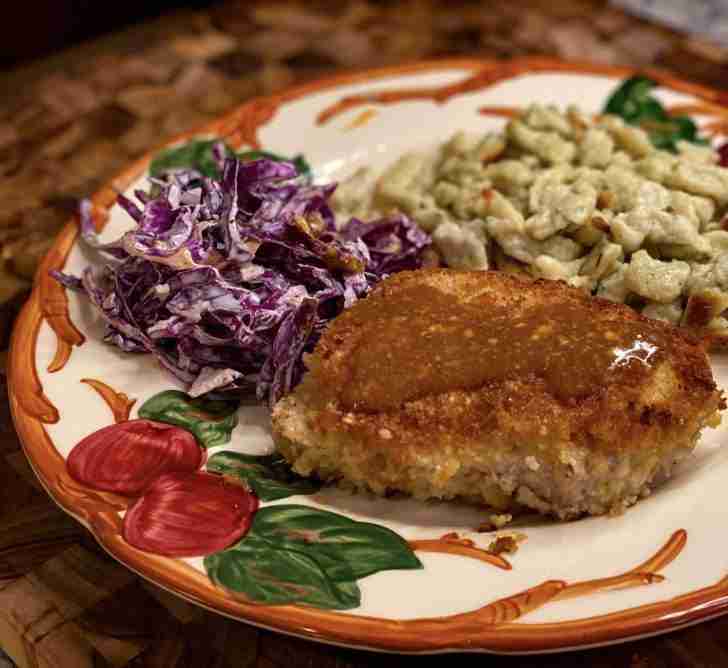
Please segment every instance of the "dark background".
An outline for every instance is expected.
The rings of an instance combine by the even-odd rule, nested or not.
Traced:
[[[4,11],[0,25],[0,68],[7,68],[28,60],[37,58],[85,39],[154,17],[175,8],[202,8],[212,3],[207,0],[122,0],[118,2],[102,0],[40,0],[33,2],[13,2],[12,10]]]

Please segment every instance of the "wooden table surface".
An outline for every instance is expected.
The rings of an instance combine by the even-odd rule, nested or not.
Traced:
[[[728,51],[636,19],[597,0],[544,0],[438,3],[423,0],[387,4],[374,0],[349,0],[340,3],[256,4],[242,1],[220,4],[203,12],[182,12],[127,29],[0,76],[0,365],[4,368],[8,337],[14,316],[24,300],[37,262],[78,198],[89,193],[125,163],[165,137],[212,118],[250,97],[338,70],[443,55],[502,57],[543,54],[636,66],[657,65],[677,72],[680,76],[720,88],[728,83]],[[484,657],[475,655],[399,657],[329,647],[260,630],[205,612],[153,587],[106,557],[84,529],[58,509],[39,486],[23,455],[10,419],[4,375],[0,380],[0,532],[0,644],[22,665],[53,666],[224,667],[432,666],[447,663],[460,666],[630,666],[635,668],[728,666],[728,617],[658,638],[577,653],[527,657]],[[7,662],[0,651],[0,668]]]

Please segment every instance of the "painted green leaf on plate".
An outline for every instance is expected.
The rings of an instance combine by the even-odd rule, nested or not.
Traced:
[[[417,569],[423,567],[405,540],[389,529],[378,525],[355,521],[336,513],[306,506],[284,504],[260,508],[248,533],[239,543],[225,551],[206,557],[204,563],[209,576],[217,584],[257,602],[270,604],[299,603],[335,609],[350,609],[359,605],[359,590],[355,580],[382,570],[397,569]]]
[[[192,399],[186,393],[176,390],[167,390],[153,396],[141,406],[138,412],[140,417],[155,420],[184,428],[194,434],[202,446],[206,448],[222,445],[230,441],[232,431],[237,424],[237,416],[238,402],[207,399],[203,397]]]
[[[286,461],[278,455],[257,456],[226,451],[214,454],[207,462],[207,471],[241,479],[262,501],[271,501],[299,494],[312,494],[321,487],[313,481],[299,476],[292,472]]]
[[[161,151],[151,162],[149,170],[151,176],[158,177],[168,172],[185,169],[194,169],[211,178],[219,178],[220,174],[217,162],[213,157],[212,148],[220,140],[194,140],[178,146]],[[229,156],[234,155],[233,151],[226,145],[226,151]]]
[[[149,170],[152,177],[161,177],[166,173],[186,169],[194,169],[206,176],[212,178],[221,178],[220,170],[212,152],[213,146],[221,141],[216,139],[210,140],[193,140],[172,148],[166,149],[158,153],[151,162]],[[301,154],[291,158],[266,151],[258,150],[244,151],[237,154],[228,146],[224,143],[226,155],[230,157],[235,156],[243,162],[262,159],[266,159],[279,162],[288,161],[293,163],[301,176],[310,179],[312,175],[310,166]]]
[[[249,534],[231,549],[205,557],[204,564],[209,577],[214,582],[257,603],[273,605],[293,603],[307,604],[314,607],[340,610],[356,608],[360,605],[360,591],[355,582],[333,582],[315,559],[304,552],[283,549]]]
[[[614,114],[619,116],[629,123],[635,123],[646,117],[654,118],[663,117],[665,113],[661,104],[650,93],[655,87],[657,83],[647,77],[637,76],[625,80],[609,97],[604,108],[605,113]]]
[[[388,528],[375,524],[355,521],[336,513],[302,505],[276,505],[259,509],[251,530],[254,535],[281,549],[301,550],[317,560],[333,580],[358,579],[383,570],[414,569],[422,568],[422,564],[404,539]]]
[[[676,152],[677,142],[683,140],[699,144],[706,144],[706,140],[700,137],[695,123],[687,116],[670,116],[662,105],[651,93],[657,84],[647,77],[635,76],[624,81],[609,97],[603,112],[619,116],[630,124],[638,126],[646,131],[652,144],[657,148]]]

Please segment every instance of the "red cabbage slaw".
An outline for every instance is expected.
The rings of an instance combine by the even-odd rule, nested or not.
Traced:
[[[159,178],[150,177],[151,193],[135,190],[136,202],[120,194],[117,201],[136,223],[136,227],[111,243],[101,244],[96,235],[88,199],[80,204],[80,229],[84,241],[105,255],[106,263],[100,271],[88,266],[79,277],[55,271],[52,275],[66,287],[85,294],[106,323],[105,341],[129,353],[152,353],[161,365],[186,384],[191,397],[211,393],[255,394],[272,405],[295,386],[304,371],[302,354],[311,351],[327,323],[366,294],[377,283],[391,273],[421,267],[430,238],[405,216],[397,215],[367,223],[353,218],[338,229],[328,200],[337,185],[313,185],[298,175],[293,163],[263,159],[246,162],[227,156],[222,145],[217,154],[222,178],[211,178],[193,169],[172,171]]]

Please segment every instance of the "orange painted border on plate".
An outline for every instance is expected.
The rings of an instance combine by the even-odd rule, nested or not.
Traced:
[[[519,595],[517,602],[507,599],[486,606],[489,618],[469,613],[440,618],[401,621],[347,614],[297,606],[262,606],[245,602],[214,586],[206,576],[180,561],[142,552],[125,543],[120,536],[118,510],[124,502],[118,496],[78,489],[66,473],[65,462],[53,444],[43,424],[58,421],[57,411],[43,394],[35,363],[36,338],[45,316],[42,300],[48,269],[61,268],[78,235],[74,219],[61,232],[38,274],[33,292],[15,324],[9,362],[9,398],[16,429],[33,468],[53,499],[63,508],[87,525],[108,552],[144,577],[210,609],[261,626],[326,642],[402,652],[426,652],[463,649],[503,652],[528,652],[581,647],[667,631],[728,611],[728,577],[708,587],[668,600],[580,620],[545,624],[511,624],[503,616],[506,604],[528,609],[559,596],[566,583],[550,580]],[[628,68],[562,62],[541,57],[502,62],[461,59],[426,62],[341,75],[293,88],[271,97],[253,100],[220,119],[178,137],[174,141],[198,134],[224,135],[234,144],[257,145],[257,130],[272,118],[281,105],[313,93],[390,76],[452,70],[469,72],[492,71],[492,82],[534,72],[568,72],[623,77],[636,72]],[[124,189],[144,172],[155,150],[128,167],[93,197],[94,206],[104,211],[114,203],[117,191]],[[682,81],[662,72],[650,70],[645,72],[664,85],[720,105],[728,105],[728,93]]]

